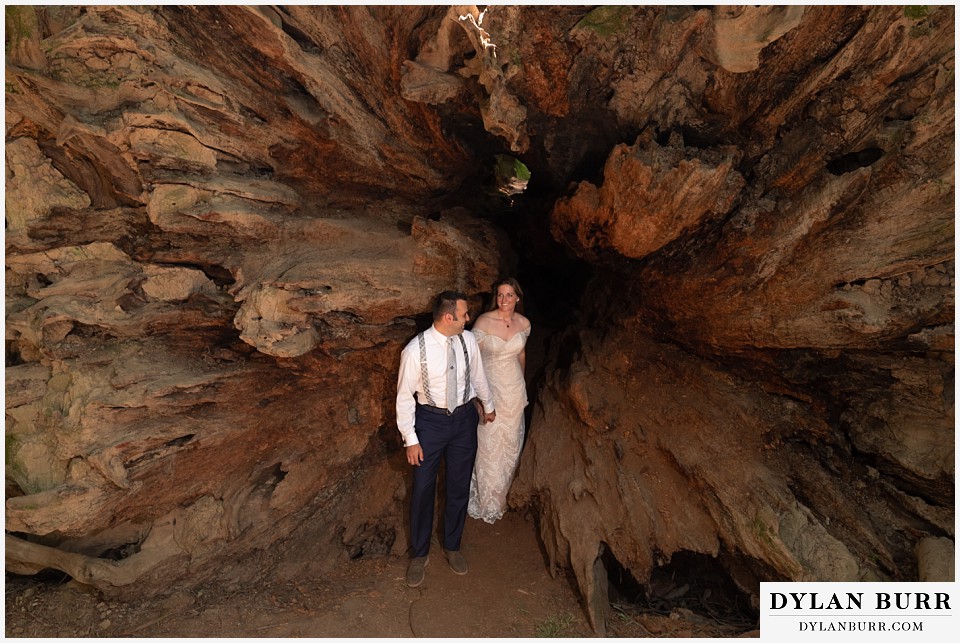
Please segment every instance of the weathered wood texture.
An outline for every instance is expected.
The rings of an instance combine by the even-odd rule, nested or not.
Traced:
[[[22,9],[23,39],[34,39],[46,61],[29,65],[16,48],[7,66],[7,440],[7,530],[36,546],[6,548],[10,570],[59,567],[102,589],[127,595],[162,591],[178,578],[198,582],[304,528],[319,570],[365,548],[369,554],[404,550],[397,509],[391,506],[379,523],[378,503],[405,497],[403,474],[390,468],[391,480],[369,487],[399,443],[393,424],[391,399],[399,351],[437,291],[448,288],[482,292],[500,272],[498,233],[462,210],[440,208],[432,194],[455,187],[470,156],[440,129],[438,117],[422,105],[393,98],[415,24],[430,18],[430,10],[293,7],[278,14],[270,8],[98,7]],[[91,558],[86,563],[41,552],[51,546]]]
[[[548,379],[540,400],[515,497],[517,503],[542,502],[548,551],[560,561],[572,560],[584,595],[605,591],[594,564],[605,549],[644,582],[677,551],[720,555],[737,581],[752,594],[765,576],[797,580],[916,579],[918,544],[953,534],[954,102],[953,13],[899,8],[800,8],[734,9],[732,18],[698,12],[623,27],[675,33],[676,50],[658,51],[614,85],[612,107],[643,129],[634,143],[613,148],[599,180],[582,181],[552,209],[551,224],[555,237],[594,264],[613,266],[592,284],[606,295],[583,307],[608,330],[568,336],[577,351],[567,372]],[[743,44],[760,31],[768,36],[751,66],[724,51],[723,42]],[[669,345],[648,344],[634,328],[710,360],[701,363]],[[939,578],[952,578],[952,556],[939,558]],[[749,25],[789,21],[784,31]],[[593,610],[594,624],[601,629],[603,614]],[[744,554],[749,564],[729,562]]]
[[[557,243],[592,269],[576,328],[559,330],[550,347],[512,502],[536,510],[550,561],[574,569],[595,627],[602,632],[606,582],[601,562],[611,555],[642,583],[680,551],[715,556],[747,594],[763,579],[934,579],[953,535],[954,69],[953,7],[489,7],[95,7],[7,8],[6,106],[7,490],[8,570],[24,573],[57,566],[106,591],[129,596],[228,575],[320,573],[340,557],[404,552],[406,477],[392,411],[397,355],[439,289],[485,292],[512,256]],[[533,171],[528,202],[549,205],[526,225],[531,247],[510,248],[474,189],[497,154],[516,154]]]

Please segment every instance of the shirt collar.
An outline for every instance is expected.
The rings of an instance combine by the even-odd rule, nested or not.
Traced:
[[[431,325],[429,329],[433,337],[438,343],[442,345],[446,345],[448,337],[441,333],[435,326],[436,325]]]

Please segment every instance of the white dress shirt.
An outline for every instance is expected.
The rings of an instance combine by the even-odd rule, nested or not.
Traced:
[[[396,400],[397,423],[406,447],[419,443],[415,430],[416,403],[428,404],[424,391],[418,338],[414,337],[405,347],[401,354]],[[435,406],[445,408],[446,391],[447,338],[432,325],[424,334],[428,381],[429,389]],[[469,357],[471,380],[467,400],[478,397],[482,403],[486,413],[493,413],[494,406],[482,362],[482,358],[474,335],[466,330],[462,333]],[[453,342],[457,359],[458,401],[462,403],[466,372],[463,350],[460,340],[454,337]]]

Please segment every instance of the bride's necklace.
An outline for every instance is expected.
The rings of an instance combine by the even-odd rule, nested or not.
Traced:
[[[512,319],[510,320],[505,319],[501,317],[500,316],[500,320],[505,323],[507,328],[510,328],[511,323]]]

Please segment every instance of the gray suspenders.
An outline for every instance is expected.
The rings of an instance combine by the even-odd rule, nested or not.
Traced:
[[[424,332],[420,332],[418,336],[421,370],[421,374],[426,401],[431,406],[437,406],[429,390],[427,365]],[[470,381],[471,376],[469,359],[464,339],[461,333],[456,336],[460,339],[463,352],[465,365],[465,383],[462,404],[465,404],[468,400]],[[453,411],[453,409],[448,409],[448,411]]]

